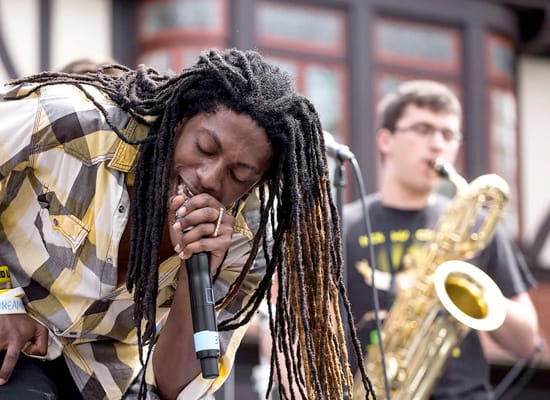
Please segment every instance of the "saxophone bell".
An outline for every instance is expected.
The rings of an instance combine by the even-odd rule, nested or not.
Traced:
[[[459,322],[472,329],[480,331],[491,331],[498,328],[504,321],[507,312],[501,305],[504,297],[501,291],[494,281],[484,271],[470,263],[458,260],[449,260],[439,265],[434,274],[434,285],[436,293],[444,308]]]

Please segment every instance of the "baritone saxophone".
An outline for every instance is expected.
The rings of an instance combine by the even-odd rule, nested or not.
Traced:
[[[472,258],[484,249],[491,240],[498,222],[501,218],[508,200],[509,189],[507,183],[499,176],[492,174],[482,175],[468,184],[451,166],[437,160],[432,166],[440,176],[449,180],[455,188],[455,194],[436,224],[433,240],[424,247],[412,271],[417,285],[400,291],[383,324],[381,338],[385,355],[383,364],[379,344],[369,344],[364,361],[367,374],[373,385],[377,398],[397,400],[421,400],[428,399],[452,351],[463,339],[470,329],[489,331],[497,328],[504,322],[505,312],[502,306],[503,295],[493,280],[480,269],[462,260]],[[354,399],[366,398],[359,371],[355,378]]]

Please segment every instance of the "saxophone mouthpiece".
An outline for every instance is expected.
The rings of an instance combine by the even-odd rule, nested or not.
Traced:
[[[430,163],[435,172],[437,173],[439,177],[443,178],[448,179],[454,171],[454,168],[448,163],[446,163],[443,159],[437,158],[439,159],[436,159]]]

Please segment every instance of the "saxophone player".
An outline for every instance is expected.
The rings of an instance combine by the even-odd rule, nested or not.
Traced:
[[[382,320],[401,293],[416,284],[409,273],[420,266],[415,260],[423,246],[433,238],[434,228],[450,197],[442,195],[440,181],[433,168],[433,164],[438,158],[454,164],[459,152],[463,137],[461,131],[462,110],[459,101],[449,88],[435,81],[407,81],[382,99],[377,109],[380,126],[375,139],[381,162],[378,192],[366,197],[372,232],[370,238],[366,236],[361,202],[357,201],[344,206],[343,225],[346,241],[348,292],[360,340],[364,346],[378,341],[372,287],[373,278],[378,293],[379,315]],[[501,306],[505,308],[505,319],[501,326],[489,333],[497,344],[516,357],[531,356],[540,342],[536,311],[528,293],[535,283],[518,251],[499,225],[491,241],[475,259],[469,261],[487,273],[497,284],[505,297]],[[478,331],[470,330],[457,348],[453,350],[430,395],[431,399],[489,400],[493,398],[489,377],[489,366],[483,352]],[[375,267],[373,276],[368,254],[372,250]]]

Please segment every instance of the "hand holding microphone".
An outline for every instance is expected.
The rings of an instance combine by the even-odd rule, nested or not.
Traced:
[[[206,379],[212,379],[219,376],[219,364],[220,348],[215,309],[215,302],[210,271],[210,253],[201,251],[188,256],[179,256],[185,264],[187,270],[190,301],[194,335],[195,353],[201,364],[202,376]],[[176,224],[179,220],[179,236],[184,235],[189,232],[193,231],[194,226],[183,220],[176,209]],[[204,195],[200,195],[196,198],[203,197],[197,204],[192,205],[193,201],[186,203],[187,210],[194,209],[190,213],[205,210]],[[221,206],[217,215],[214,231],[210,237],[217,238],[225,211]],[[185,195],[182,187],[178,187],[178,195]],[[192,195],[187,197],[187,201],[196,197]],[[180,244],[175,249],[179,252]]]

